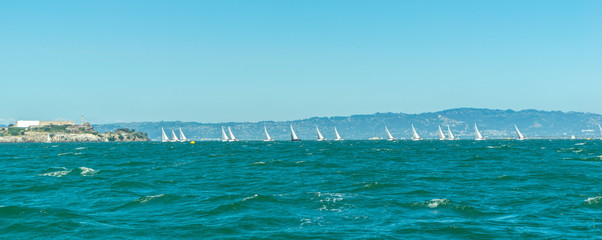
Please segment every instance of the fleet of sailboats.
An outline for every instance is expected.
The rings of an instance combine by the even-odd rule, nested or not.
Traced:
[[[182,128],[178,128],[179,134],[179,138],[174,129],[171,129],[171,139],[165,132],[164,128],[161,128],[161,142],[185,142],[189,141],[182,130]],[[239,141],[234,135],[231,128],[228,125],[227,130],[223,125],[221,128],[221,141],[228,142],[234,142]],[[447,127],[447,137],[440,125],[438,126],[437,133],[439,140],[456,140],[460,139],[454,136],[449,125]],[[479,141],[481,140],[485,140],[478,128],[477,124],[475,122],[474,127],[475,140]],[[527,139],[518,128],[516,124],[513,124],[516,135],[516,140],[525,140]],[[423,140],[417,132],[413,124],[411,124],[412,135],[411,140],[417,141],[418,140]],[[290,125],[291,137],[291,141],[298,141],[302,140],[296,135],[292,125]],[[326,139],[322,134],[318,126],[315,126],[317,135],[317,141],[325,141]],[[264,126],[264,132],[266,137],[263,141],[275,141],[268,132],[267,127]],[[391,141],[396,140],[389,130],[387,126],[385,126],[385,131],[387,136],[387,140]],[[334,141],[339,141],[343,140],[335,126],[334,131],[335,134]],[[48,133],[46,137],[46,142],[51,142],[51,138]],[[601,135],[602,135],[602,126],[597,124]],[[570,139],[576,139],[575,135],[571,135]],[[376,137],[374,138],[370,138],[370,140],[381,139]]]
[[[179,139],[176,135],[176,134],[172,128],[171,133],[171,139],[168,137],[164,130],[164,128],[161,128],[162,134],[161,141],[164,142],[184,142],[188,141],[188,140],[185,136],[181,128],[179,128]]]
[[[474,126],[475,132],[475,140],[479,141],[481,140],[485,140],[479,131],[477,126],[475,122]]]
[[[519,130],[516,125],[514,125],[517,135],[517,140],[524,140],[526,139]]]

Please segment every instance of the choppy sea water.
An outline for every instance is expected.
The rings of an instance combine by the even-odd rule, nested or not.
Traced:
[[[228,238],[303,239],[371,239],[444,238],[448,239],[535,238],[601,238],[602,231],[602,140],[536,140],[518,141],[496,140],[479,142],[462,140],[458,141],[419,141],[262,142],[133,143],[0,144],[0,238],[13,239],[43,238],[64,239],[122,239],[127,238],[150,239],[221,239]]]

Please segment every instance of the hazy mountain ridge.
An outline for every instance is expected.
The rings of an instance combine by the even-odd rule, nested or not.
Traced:
[[[260,140],[265,138],[263,127],[266,126],[271,136],[278,140],[290,140],[290,130],[289,125],[293,125],[298,136],[303,140],[312,140],[316,139],[315,125],[319,127],[323,135],[328,139],[333,139],[335,126],[344,139],[367,139],[371,137],[385,137],[384,128],[385,124],[396,138],[409,138],[411,134],[411,124],[413,124],[422,138],[437,138],[437,126],[441,126],[445,131],[449,125],[455,135],[463,139],[474,139],[474,124],[477,124],[485,138],[515,138],[514,123],[527,138],[542,138],[549,137],[556,138],[567,137],[573,134],[579,137],[601,137],[597,124],[602,122],[602,115],[592,113],[528,110],[521,111],[467,108],[458,108],[441,111],[416,114],[394,113],[380,113],[360,115],[327,117],[314,117],[300,120],[288,121],[239,122],[219,123],[181,122],[180,121],[119,123],[94,125],[96,129],[101,132],[114,130],[120,128],[127,128],[148,133],[149,139],[160,140],[162,126],[169,136],[172,128],[177,132],[180,126],[188,138],[197,140],[204,139],[218,139],[221,135],[221,127],[230,126],[235,136],[242,140]]]

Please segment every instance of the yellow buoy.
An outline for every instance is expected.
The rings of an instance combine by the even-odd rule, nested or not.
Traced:
[[[507,138],[507,140],[510,140],[510,138]]]
[[[190,143],[193,144],[195,144],[195,141],[191,141]]]
[[[590,138],[587,138],[587,140],[590,140]]]

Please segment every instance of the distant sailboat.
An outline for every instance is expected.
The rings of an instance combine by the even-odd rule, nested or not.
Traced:
[[[230,127],[228,127],[229,137],[229,141],[238,141],[240,140],[236,139],[232,132]]]
[[[598,125],[600,132],[601,136],[602,134],[602,128],[599,123]]]
[[[387,135],[387,139],[388,141],[392,141],[395,140],[395,139],[389,131],[386,125],[385,128]]]
[[[272,139],[268,133],[267,129],[264,125],[265,136],[266,134],[266,139],[263,141],[274,141],[274,139]]]
[[[477,127],[476,122],[474,126],[475,128],[475,140],[479,141],[481,140],[485,140],[479,131]]]
[[[176,135],[173,129],[172,128],[171,134],[172,132],[172,137],[170,141],[173,142],[178,142],[179,140]]]
[[[221,131],[222,129],[222,140],[220,141],[225,142],[226,142],[230,140],[228,136],[225,131],[224,127],[222,125]]]
[[[335,135],[335,139],[333,140],[338,141],[342,141],[343,139],[339,134],[336,128],[337,127],[334,127]]]
[[[516,125],[514,125],[517,135],[517,140],[524,140],[526,139],[521,133],[518,129]]]
[[[414,127],[412,123],[412,137],[411,139],[415,141],[422,140],[422,137],[421,139]]]
[[[163,127],[162,129],[162,142],[169,142],[169,139],[164,131]]]
[[[182,131],[181,127],[180,129],[179,127],[179,133],[180,139],[178,139],[182,142],[186,142],[187,140],[187,139]]]
[[[446,138],[440,126],[438,126],[439,134],[439,140],[446,140]]]
[[[316,125],[317,137],[317,141],[322,141],[326,140],[321,133],[318,127]]]
[[[575,135],[571,135],[570,139],[572,140],[576,139],[576,136]]]
[[[300,140],[295,133],[293,128],[291,124],[290,126],[291,132],[291,141],[300,141]]]
[[[51,139],[49,134],[47,134],[46,144],[47,143],[51,143]]]
[[[446,139],[451,140],[456,140],[459,138],[455,138],[450,129],[449,124],[448,126],[448,133],[449,137]]]

